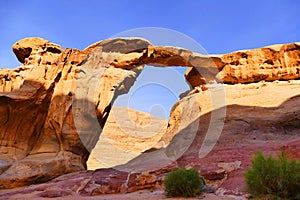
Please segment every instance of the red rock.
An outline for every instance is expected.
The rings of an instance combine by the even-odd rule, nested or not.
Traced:
[[[212,181],[219,180],[220,180],[224,179],[226,175],[226,171],[223,169],[204,169],[206,170],[201,171],[201,175],[204,179]]]

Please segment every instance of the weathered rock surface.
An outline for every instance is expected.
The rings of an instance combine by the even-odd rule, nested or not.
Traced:
[[[38,59],[32,59],[32,55],[36,55],[37,56],[39,55],[44,56],[45,53],[51,56],[53,55],[51,54],[59,54],[63,51],[62,50],[61,46],[52,43],[44,39],[40,38],[26,38],[22,40],[21,40],[13,45],[13,51],[17,57],[17,58],[21,63],[32,64],[40,64],[38,63],[32,63],[32,61],[42,62]]]
[[[1,124],[0,131],[1,135],[0,142],[1,165],[0,188],[8,188],[43,182],[66,173],[85,169],[89,153],[97,141],[100,133],[99,127],[93,125],[93,121],[88,119],[96,116],[96,120],[103,126],[107,117],[115,94],[125,92],[131,85],[142,68],[138,67],[131,71],[106,67],[106,63],[101,61],[111,62],[114,57],[106,55],[101,49],[92,51],[92,46],[84,51],[73,49],[67,49],[61,52],[53,51],[52,47],[57,45],[50,45],[48,41],[36,38],[22,40],[15,44],[13,48],[19,59],[24,60],[24,65],[17,69],[1,71],[1,86],[2,90],[0,95],[1,107]],[[29,40],[33,43],[31,54],[27,54]],[[93,76],[102,81],[95,83],[91,76],[85,79],[86,74]],[[83,109],[92,105],[93,113]],[[95,98],[89,98],[89,92],[95,95]],[[76,114],[77,123],[82,122],[76,125],[74,119]],[[108,40],[103,46],[110,45]],[[90,86],[99,86],[101,90]],[[76,105],[77,110],[71,109]],[[93,56],[94,52],[98,55]],[[97,48],[101,47],[100,43]]]
[[[234,52],[222,55],[212,55],[211,58],[215,60],[215,64],[219,70],[217,77],[225,83],[229,83],[233,84],[240,83],[249,83],[258,82],[263,80],[267,81],[282,80],[291,80],[300,78],[300,43],[293,43],[291,44],[276,45],[250,50],[246,50]],[[185,75],[190,84],[195,87],[203,83],[203,76],[199,74],[199,71],[194,68],[190,68]]]
[[[167,120],[163,118],[153,116],[148,113],[135,110],[129,108],[113,106],[105,125],[102,133],[94,149],[93,149],[87,162],[88,169],[93,170],[101,168],[107,168],[112,167],[126,163],[139,155],[143,152],[151,148],[159,142],[167,127]]]
[[[253,153],[259,150],[267,154],[271,154],[275,156],[279,150],[285,150],[290,157],[300,159],[300,137],[299,133],[300,125],[300,108],[298,103],[300,96],[300,80],[294,81],[265,82],[241,85],[225,85],[227,110],[225,123],[221,135],[213,149],[205,158],[199,158],[199,151],[206,134],[212,111],[210,90],[218,89],[219,88],[211,88],[208,90],[197,93],[192,97],[199,100],[199,103],[202,109],[199,124],[199,129],[193,143],[181,157],[171,164],[162,168],[149,171],[130,173],[113,169],[101,169],[94,171],[77,172],[59,177],[47,183],[31,186],[27,188],[7,192],[3,197],[25,197],[32,198],[49,197],[72,198],[82,198],[104,194],[121,193],[132,192],[140,189],[149,188],[161,190],[163,178],[169,171],[175,168],[182,167],[190,168],[191,167],[197,168],[204,178],[207,185],[215,190],[217,195],[221,196],[225,195],[235,195],[241,197],[247,193],[245,186],[243,175],[247,167],[250,167]],[[156,165],[160,165],[158,157],[141,155],[132,161],[140,167],[146,163]]]
[[[144,64],[152,63],[159,66],[190,65],[183,55],[192,56],[192,52],[176,48],[152,46],[149,42],[141,39],[117,39],[105,40],[92,45],[84,50],[68,49],[63,50],[57,45],[40,38],[28,38],[17,42],[13,47],[17,57],[23,64],[20,68],[9,70],[1,70],[0,89],[1,114],[0,141],[1,167],[0,188],[9,188],[32,184],[46,181],[63,174],[76,171],[84,170],[90,152],[95,146],[110,111],[111,105],[116,97],[120,94],[127,92],[142,69]],[[197,58],[202,56],[206,62],[210,58],[197,54]]]
[[[275,80],[291,80],[299,78],[299,43],[264,48],[252,51],[238,52],[220,56],[206,56],[175,47],[152,46],[148,41],[140,39],[115,39],[105,40],[94,44],[84,50],[68,49],[62,50],[60,46],[51,43],[41,38],[28,38],[15,43],[13,49],[18,59],[24,64],[20,67],[12,70],[0,70],[0,183],[0,188],[10,188],[44,182],[66,173],[80,171],[86,169],[86,162],[90,153],[95,146],[111,109],[111,105],[117,96],[128,91],[145,64],[150,64],[156,66],[187,66],[192,67],[186,76],[188,80],[195,89],[177,103],[173,108],[166,132],[157,145],[147,153],[136,158],[129,162],[129,168],[136,168],[140,161],[146,161],[150,170],[159,167],[159,161],[155,161],[155,148],[161,148],[171,160],[175,161],[186,151],[194,137],[199,138],[197,144],[193,143],[187,152],[193,152],[193,148],[199,150],[198,144],[204,140],[203,134],[207,127],[202,124],[209,121],[212,109],[221,109],[230,103],[220,103],[218,108],[211,106],[211,92],[215,90],[209,89],[209,93],[203,93],[196,87],[203,85],[212,80],[218,81],[222,80],[227,83],[243,83],[256,82],[262,80],[270,81]],[[265,136],[261,131],[255,132],[255,130],[268,130],[266,124],[274,129],[297,133],[299,116],[296,101],[298,97],[293,97],[299,89],[297,83],[296,88],[282,98],[292,98],[288,104],[281,102],[282,106],[274,106],[274,93],[271,98],[253,105],[248,102],[257,102],[257,94],[253,94],[250,99],[243,97],[241,102],[236,101],[237,105],[243,104],[237,109],[231,109],[233,118],[226,118],[226,123],[232,124],[232,129],[225,127],[221,134],[229,133],[224,141],[233,139],[231,130],[238,130],[246,126],[250,129],[241,130],[254,134]],[[201,114],[199,130],[194,132],[195,127],[198,127],[198,121]],[[196,84],[189,77],[201,81]],[[202,74],[191,75],[196,70]],[[137,147],[136,151],[145,150],[141,147]],[[263,109],[271,105],[275,107],[268,109]],[[257,116],[257,112],[267,113]],[[207,140],[213,142],[215,138],[213,137]],[[189,161],[190,166],[198,166]],[[295,105],[289,106],[287,112],[286,108],[290,103]],[[240,116],[240,111],[246,114]],[[99,174],[102,182],[103,176]]]

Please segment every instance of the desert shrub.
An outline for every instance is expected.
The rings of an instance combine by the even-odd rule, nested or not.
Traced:
[[[168,197],[174,197],[178,196],[185,197],[194,197],[201,194],[202,193],[203,185],[204,185],[203,180],[199,175],[198,171],[195,169],[185,169],[181,168],[172,171],[167,175],[164,182],[165,190],[167,194]]]
[[[270,156],[264,156],[261,152],[257,152],[252,161],[252,168],[247,170],[245,174],[246,183],[252,195],[258,197],[256,196],[271,195],[275,199],[285,198],[292,199],[300,199],[300,162],[292,159],[288,159],[285,153],[281,152],[278,157],[278,160]]]

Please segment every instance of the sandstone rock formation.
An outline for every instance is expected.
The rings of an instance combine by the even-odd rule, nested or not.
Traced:
[[[229,83],[233,84],[240,83],[250,83],[262,81],[287,80],[291,80],[300,78],[299,58],[300,60],[300,42],[296,43],[280,45],[274,45],[252,50],[246,50],[234,52],[222,55],[211,55],[211,58],[215,61],[215,64],[220,71],[217,76],[221,80],[225,83]],[[202,76],[198,73],[200,72],[194,68],[189,68],[191,69],[187,70],[185,76],[192,86],[198,86],[203,83],[201,82]]]
[[[144,63],[156,66],[187,66],[192,67],[186,76],[188,80],[195,89],[174,106],[165,136],[160,141],[156,148],[166,148],[166,154],[175,160],[184,153],[195,135],[183,135],[195,129],[201,112],[210,110],[199,106],[197,98],[198,86],[204,85],[213,80],[229,83],[243,83],[250,82],[294,79],[299,78],[299,43],[264,48],[251,51],[233,53],[221,56],[206,56],[176,47],[168,47],[154,46],[146,40],[134,38],[124,39],[113,39],[101,41],[90,46],[84,50],[68,49],[62,50],[60,46],[51,43],[41,38],[29,38],[19,41],[14,45],[13,50],[19,60],[24,64],[20,67],[12,70],[0,70],[0,109],[1,113],[0,124],[0,188],[10,188],[44,182],[66,173],[78,171],[86,169],[86,162],[92,149],[94,148],[111,109],[111,105],[116,97],[121,94],[127,92],[143,68]],[[218,107],[224,107],[223,102]]]
[[[83,112],[84,106],[89,108],[93,105],[93,114],[96,113],[100,126],[104,124],[110,109],[110,105],[115,94],[125,92],[131,85],[142,68],[138,67],[131,71],[106,67],[102,60],[109,62],[114,57],[98,51],[100,58],[94,58],[90,53],[93,46],[83,51],[73,49],[67,49],[61,52],[52,48],[58,46],[39,38],[32,38],[22,40],[16,43],[13,48],[19,60],[24,62],[23,66],[13,70],[1,70],[1,77],[1,131],[0,151],[1,157],[1,164],[0,187],[5,189],[34,183],[43,182],[68,172],[85,170],[89,152],[93,148],[99,136],[98,126],[94,126],[87,111]],[[102,90],[93,89],[93,79],[83,83],[84,75],[90,73],[102,82],[97,84]],[[90,89],[96,97],[95,102],[87,96],[84,92],[88,93]],[[75,125],[74,114],[78,121],[85,125]],[[99,44],[97,47],[108,47],[107,40],[103,45]],[[72,109],[72,105],[76,105],[77,110]],[[99,66],[99,71],[92,71]],[[29,49],[30,40],[33,46]],[[107,55],[108,59],[100,59]],[[84,113],[85,117],[79,114]]]
[[[139,155],[143,152],[155,146],[161,138],[167,127],[167,120],[163,118],[153,116],[147,113],[123,107],[119,107],[113,106],[99,139],[94,149],[93,149],[87,162],[88,169],[93,170],[101,168],[107,168],[112,167],[126,163]]]
[[[17,42],[13,48],[14,52],[19,60],[24,63],[21,67],[11,70],[1,70],[1,117],[0,144],[1,163],[0,188],[8,188],[43,182],[69,172],[84,170],[90,152],[95,146],[109,113],[113,100],[120,94],[127,92],[143,67],[143,64],[152,63],[159,65],[185,65],[189,62],[175,53],[193,53],[188,51],[174,48],[154,47],[147,41],[140,39],[112,39],[99,42],[83,50],[69,49],[62,50],[59,46],[40,38],[29,38]],[[210,59],[203,56],[204,61]]]
[[[279,150],[284,150],[293,158],[300,159],[300,138],[299,134],[300,124],[300,109],[299,105],[300,93],[300,80],[286,81],[264,82],[247,84],[229,85],[224,86],[227,99],[226,103],[227,107],[226,118],[222,133],[216,145],[209,155],[204,158],[199,158],[199,150],[206,134],[212,111],[210,90],[214,90],[219,88],[211,88],[193,95],[199,102],[202,109],[199,124],[199,130],[192,144],[184,154],[175,162],[163,168],[141,173],[130,173],[113,169],[100,169],[93,171],[83,171],[61,176],[49,182],[21,189],[10,191],[3,195],[3,198],[27,198],[38,199],[42,197],[58,197],[61,199],[84,199],[103,194],[121,193],[122,194],[135,191],[142,189],[151,189],[157,192],[162,190],[163,177],[171,170],[175,168],[182,167],[188,168],[193,167],[198,169],[201,174],[205,179],[206,184],[222,199],[224,199],[223,195],[236,195],[240,200],[247,192],[245,186],[243,175],[245,169],[251,165],[251,159],[255,151],[260,150],[267,154],[271,154],[275,156]],[[153,163],[153,165],[159,165],[159,160],[154,156],[140,156],[134,159],[137,165]],[[106,195],[102,198],[108,198]]]

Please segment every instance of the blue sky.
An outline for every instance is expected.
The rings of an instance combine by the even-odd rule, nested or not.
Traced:
[[[204,47],[208,53],[225,53],[241,49],[248,49],[278,43],[286,43],[300,41],[300,19],[299,15],[300,1],[296,0],[228,0],[224,1],[216,0],[172,1],[154,0],[150,1],[132,0],[112,0],[106,1],[96,0],[92,1],[72,0],[54,0],[50,1],[30,0],[25,1],[17,0],[0,0],[0,68],[12,68],[20,65],[15,58],[10,47],[18,40],[25,37],[39,36],[61,45],[64,48],[68,47],[82,49],[96,41],[108,38],[121,32],[131,29],[145,27],[161,27],[176,30],[192,38]]]

